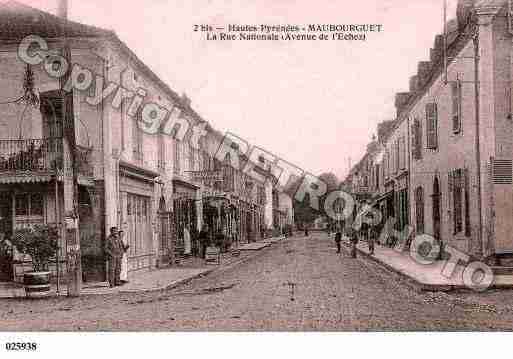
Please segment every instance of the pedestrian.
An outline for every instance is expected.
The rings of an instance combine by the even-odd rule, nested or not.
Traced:
[[[368,231],[368,244],[370,255],[374,255],[375,249],[375,240],[376,242],[375,233],[376,233],[374,228],[369,228]]]
[[[335,240],[337,248],[337,253],[340,254],[341,252],[341,248],[342,234],[340,230],[337,230],[335,236]]]
[[[309,232],[308,225],[305,225],[305,237],[308,237],[309,236]]]
[[[206,249],[208,245],[209,239],[208,227],[205,223],[202,228],[198,236],[199,243],[200,245],[200,256],[201,258],[205,258]]]
[[[351,257],[353,258],[357,258],[357,250],[358,236],[357,231],[356,231],[351,227],[349,227],[347,232],[347,236],[349,239],[351,246]]]
[[[123,247],[119,238],[118,233],[117,227],[111,227],[110,234],[107,238],[105,248],[105,252],[107,256],[108,262],[108,278],[109,284],[111,288],[121,285],[120,272],[121,274],[121,262],[123,254]]]
[[[124,284],[128,283],[128,250],[130,247],[126,241],[124,234],[124,231],[119,231],[118,234],[118,238],[122,246],[123,252],[121,259],[121,262],[120,267],[121,265],[120,274],[120,281],[123,285]]]
[[[190,256],[192,251],[192,246],[191,237],[189,229],[189,225],[186,225],[184,229],[184,255],[186,256]]]

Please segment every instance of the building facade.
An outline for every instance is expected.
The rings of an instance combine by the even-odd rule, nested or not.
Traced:
[[[273,223],[272,198],[273,183],[267,175],[261,180],[250,176],[239,163],[248,163],[243,153],[236,153],[237,161],[229,156],[219,160],[218,152],[224,137],[192,109],[190,99],[177,94],[143,63],[113,32],[73,22],[12,1],[0,6],[0,21],[7,26],[0,36],[0,55],[2,127],[0,145],[0,240],[5,241],[18,229],[43,224],[58,226],[60,233],[58,258],[62,274],[66,272],[67,249],[71,248],[67,225],[70,219],[78,219],[79,242],[72,245],[80,249],[83,280],[88,281],[105,280],[106,268],[104,250],[106,235],[113,226],[120,228],[128,245],[128,270],[130,275],[172,263],[176,255],[198,255],[197,234],[206,223],[213,239],[221,234],[233,245],[257,240],[266,235]],[[59,72],[60,63],[52,57],[66,53],[69,61],[92,74],[91,85],[83,90],[79,86],[63,92],[68,76],[52,77],[51,73]],[[49,55],[38,64],[28,65],[18,57],[18,45],[28,35],[37,35],[49,44]],[[1,276],[19,280],[23,273],[31,268],[31,259],[18,256],[14,259],[12,271]],[[207,134],[196,144],[191,139],[191,128],[203,124]],[[143,121],[143,111],[149,107],[159,126],[155,127]],[[186,243],[186,238],[192,238],[191,249]],[[51,268],[55,273],[57,260]]]
[[[511,110],[512,104],[511,88],[513,49],[508,1],[483,0],[479,1],[460,1],[458,5],[458,18],[447,23],[447,36],[438,35],[430,52],[430,59],[419,63],[417,74],[411,78],[409,92],[396,94],[397,117],[391,129],[380,141],[382,148],[373,167],[372,177],[379,181],[373,188],[384,217],[394,217],[399,229],[411,224],[416,234],[428,234],[440,241],[478,258],[496,258],[513,253],[513,242],[510,236],[513,210],[512,163],[513,154]]]

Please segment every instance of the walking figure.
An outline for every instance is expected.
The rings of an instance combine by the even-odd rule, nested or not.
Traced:
[[[335,235],[335,240],[337,248],[337,253],[340,254],[341,252],[341,248],[342,234],[340,230],[338,229]]]
[[[370,255],[374,255],[375,249],[375,247],[376,233],[374,228],[369,228],[368,241],[368,245],[370,253]]]
[[[349,239],[351,246],[351,257],[353,258],[357,258],[357,250],[358,236],[356,231],[351,227],[349,227],[348,230],[347,235]]]

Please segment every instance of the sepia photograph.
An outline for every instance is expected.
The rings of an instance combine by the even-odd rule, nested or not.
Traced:
[[[389,347],[402,347],[397,334],[412,335],[402,349],[417,350],[430,334],[440,338],[438,350],[491,336],[478,350],[492,347],[493,336],[513,331],[513,0],[238,0],[0,0],[0,354],[27,352],[46,358],[71,349],[88,358],[111,338],[129,354],[138,353],[144,343],[159,345],[175,340],[198,348],[194,356],[264,356],[262,349],[280,356],[336,355],[327,348],[347,345],[348,354],[369,350],[382,357]],[[101,354],[116,355],[111,345]],[[195,340],[180,335],[195,334],[204,339]],[[310,344],[321,351],[300,350]]]

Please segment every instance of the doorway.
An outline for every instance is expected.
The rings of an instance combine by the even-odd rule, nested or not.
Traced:
[[[12,254],[12,249],[7,241],[12,235],[13,230],[12,211],[12,198],[10,194],[6,193],[2,193],[0,196],[0,282],[11,281],[13,280]]]
[[[439,182],[438,178],[436,177],[433,184],[432,207],[433,211],[432,215],[433,221],[433,235],[437,242],[441,243],[441,194]]]

